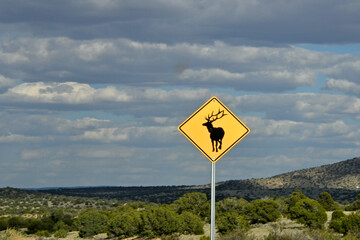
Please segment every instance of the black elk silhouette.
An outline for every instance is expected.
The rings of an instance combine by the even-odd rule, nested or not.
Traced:
[[[220,111],[220,108],[218,112],[215,115],[213,111],[210,116],[209,114],[205,119],[207,122],[202,124],[202,125],[207,127],[208,131],[209,131],[212,144],[213,151],[214,153],[216,147],[216,152],[218,152],[218,149],[222,150],[221,149],[222,145],[222,140],[224,136],[225,132],[224,131],[221,127],[214,128],[212,124],[215,121],[225,116],[224,110]],[[215,142],[215,149],[214,147],[214,141]],[[219,144],[219,148],[218,147],[218,142]]]

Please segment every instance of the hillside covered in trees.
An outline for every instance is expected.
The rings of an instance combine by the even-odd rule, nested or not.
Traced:
[[[253,200],[271,195],[282,196],[286,197],[298,188],[311,198],[316,198],[322,192],[329,192],[336,201],[354,201],[360,190],[360,158],[354,158],[352,159],[318,167],[300,170],[282,174],[268,178],[241,180],[233,180],[217,183],[216,192],[216,196],[219,200],[231,197],[243,198],[247,200]],[[100,187],[78,188],[62,188],[43,190],[40,192],[71,196],[96,197],[129,201],[127,200],[161,203],[170,203],[186,193],[191,192],[201,192],[210,196],[210,185],[202,186],[168,186],[146,187]]]

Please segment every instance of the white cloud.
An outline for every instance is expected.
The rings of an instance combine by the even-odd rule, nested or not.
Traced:
[[[244,112],[254,112],[265,113],[266,117],[272,119],[286,119],[299,121],[322,122],[329,122],[341,119],[345,117],[348,118],[352,118],[356,119],[359,115],[360,100],[356,97],[350,96],[330,94],[300,93],[295,94],[282,94],[278,95],[274,94],[252,95],[248,95],[235,97],[236,101],[234,104],[239,109]]]
[[[8,143],[25,142],[37,142],[41,141],[41,138],[39,137],[30,136],[26,136],[19,134],[8,134],[10,135],[0,136],[0,143]]]
[[[9,78],[21,69],[21,80],[28,82],[54,82],[105,83],[123,84],[136,86],[140,84],[151,86],[168,86],[179,85],[199,87],[203,87],[204,83],[211,84],[211,87],[221,87],[225,84],[230,84],[230,88],[253,91],[274,92],[295,89],[302,86],[314,85],[319,73],[332,74],[338,68],[347,69],[347,64],[355,59],[352,55],[338,55],[311,51],[292,46],[288,47],[264,47],[234,46],[217,41],[211,44],[195,44],[181,43],[175,44],[140,42],[122,38],[112,39],[76,40],[63,38],[23,39],[0,43],[0,53],[7,54],[16,54],[30,60],[22,63],[7,61],[5,55],[0,55],[0,61],[5,62],[3,69],[7,71]],[[180,61],[184,66],[179,73],[178,66]],[[349,74],[348,72],[339,70],[339,75]],[[349,70],[354,74],[358,71],[354,67]],[[107,89],[108,95],[113,89]]]
[[[101,89],[95,89],[89,85],[74,82],[54,83],[34,82],[36,83],[24,83],[16,86],[8,90],[8,92],[3,95],[3,97],[17,101],[45,103],[81,104],[90,104],[99,101],[126,102],[132,98],[126,92],[117,90],[112,86]]]
[[[198,70],[186,69],[180,76],[181,79],[191,80],[193,82],[199,81],[205,83],[210,83],[218,85],[219,83],[226,84],[233,84],[235,89],[241,89],[245,88],[248,90],[260,90],[265,92],[268,91],[277,91],[293,89],[300,86],[313,85],[317,78],[317,72],[309,69],[297,71],[279,70],[262,71],[242,73],[235,73],[220,69],[202,69]]]
[[[329,78],[331,79],[327,79],[324,89],[334,90],[357,96],[360,96],[360,85],[356,83],[343,79],[337,79]]]
[[[91,102],[94,94],[95,90],[86,84],[81,84],[73,82],[59,83],[49,83],[37,82],[35,83],[24,83],[13,88],[8,90],[8,92],[4,95],[14,96],[21,99],[22,101],[26,101],[44,103],[74,103],[74,104]]]

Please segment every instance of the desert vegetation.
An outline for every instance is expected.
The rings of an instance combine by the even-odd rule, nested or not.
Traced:
[[[91,238],[97,235],[110,239],[121,239],[134,237],[145,238],[179,239],[183,236],[193,236],[197,239],[209,239],[205,229],[209,226],[210,202],[205,193],[198,192],[186,193],[170,204],[163,204],[138,201],[120,201],[113,199],[89,198],[46,194],[37,192],[7,188],[1,189],[0,204],[0,239],[9,239],[13,236],[24,238],[53,238],[57,239],[68,237],[72,234],[80,238]],[[301,190],[296,190],[286,197],[273,196],[249,201],[242,198],[225,198],[216,202],[216,225],[218,238],[225,239],[262,239],[266,240],[289,239],[360,239],[360,214],[356,211],[360,210],[360,195],[351,203],[344,205],[335,201],[329,193],[323,192],[315,199],[308,198]]]

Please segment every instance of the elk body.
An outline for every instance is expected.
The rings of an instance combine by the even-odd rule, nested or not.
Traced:
[[[220,111],[220,108],[218,112],[218,113],[214,115],[212,111],[212,114],[204,118],[208,122],[203,123],[202,125],[207,127],[208,131],[209,131],[212,144],[213,151],[219,152],[218,151],[219,148],[221,151],[222,144],[222,140],[224,136],[225,132],[224,131],[221,127],[214,128],[212,124],[215,121],[221,118],[226,115],[224,112],[224,110]],[[214,148],[214,144],[215,142],[215,146]],[[219,146],[218,148],[218,144],[219,142]]]

